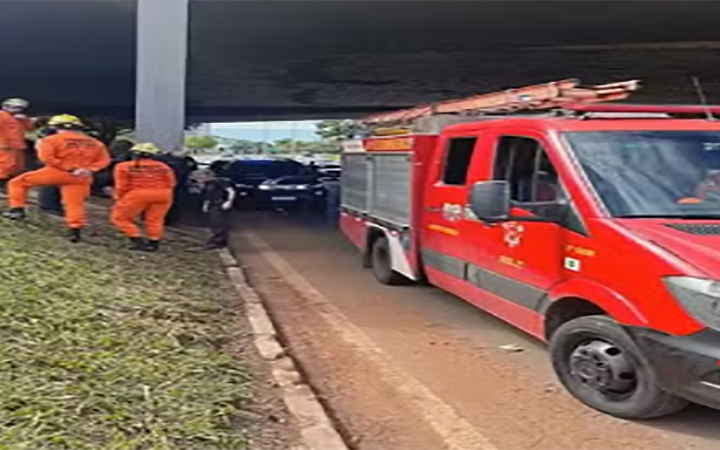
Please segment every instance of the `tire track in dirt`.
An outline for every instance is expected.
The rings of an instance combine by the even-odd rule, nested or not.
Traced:
[[[376,345],[357,327],[353,324],[321,294],[301,276],[283,259],[278,255],[256,234],[249,232],[246,235],[252,246],[261,252],[265,258],[278,272],[316,308],[316,312],[332,327],[338,336],[371,364],[388,385],[392,386],[403,395],[417,411],[425,422],[440,436],[448,449],[453,450],[475,449],[480,450],[498,450],[489,439],[457,414],[453,408],[436,396],[413,376],[399,368],[395,362]]]

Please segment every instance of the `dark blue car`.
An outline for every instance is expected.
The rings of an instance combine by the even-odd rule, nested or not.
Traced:
[[[286,207],[293,208],[307,202],[309,196],[314,197],[315,173],[302,163],[292,160],[238,160],[231,163],[223,170],[222,175],[232,180],[238,191],[238,198],[236,205],[241,208],[249,208],[272,209],[278,207]]]

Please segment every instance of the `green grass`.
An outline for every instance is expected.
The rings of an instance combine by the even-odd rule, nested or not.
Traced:
[[[188,254],[176,248],[157,255],[134,255],[121,249],[121,243],[105,229],[88,244],[72,245],[59,236],[57,224],[16,224],[1,220],[0,225],[0,450],[96,450],[245,449],[248,445],[243,412],[252,394],[252,382],[246,368],[221,350],[232,331],[232,293],[215,254]]]

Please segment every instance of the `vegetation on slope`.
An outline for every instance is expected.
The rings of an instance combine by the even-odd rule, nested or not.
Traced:
[[[158,450],[247,449],[247,437],[243,427],[243,413],[251,394],[251,381],[246,368],[221,350],[230,332],[232,292],[223,275],[217,255],[176,251],[155,255],[135,255],[120,249],[118,241],[95,236],[87,244],[71,245],[56,233],[57,227],[0,222],[0,450],[86,449],[99,450]]]

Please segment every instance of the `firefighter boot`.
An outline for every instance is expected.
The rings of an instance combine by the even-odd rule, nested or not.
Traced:
[[[129,250],[134,251],[148,251],[148,246],[146,242],[143,238],[139,237],[133,237],[129,238],[130,243]]]
[[[7,179],[3,179],[1,180],[0,181],[0,193],[7,193],[7,185],[8,181]]]
[[[74,229],[69,229],[68,234],[68,240],[72,243],[77,243],[81,241],[81,229],[79,228],[72,228]]]
[[[160,245],[160,241],[156,240],[149,240],[147,243],[146,247],[146,251],[151,252],[157,252],[159,249]]]
[[[2,216],[5,218],[13,220],[21,220],[26,218],[26,214],[24,208],[11,208],[3,213]]]

